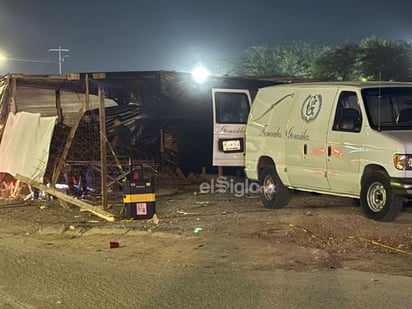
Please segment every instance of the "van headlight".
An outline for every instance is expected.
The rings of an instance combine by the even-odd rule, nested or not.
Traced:
[[[394,156],[394,160],[393,160],[395,168],[399,170],[412,170],[412,155],[408,154],[395,154]]]

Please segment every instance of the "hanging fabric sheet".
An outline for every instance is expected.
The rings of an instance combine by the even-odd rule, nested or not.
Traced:
[[[43,182],[43,178],[45,173],[49,156],[49,151],[51,139],[56,119],[56,117],[42,117],[37,113],[20,112],[15,114],[10,113],[7,120],[0,146],[0,172],[6,172],[14,176],[17,174],[30,178],[39,182]]]

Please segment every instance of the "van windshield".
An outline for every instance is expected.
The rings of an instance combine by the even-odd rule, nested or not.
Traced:
[[[365,105],[366,111],[371,128],[378,130],[412,130],[412,87],[384,87],[380,88],[370,88],[362,90],[362,95]]]

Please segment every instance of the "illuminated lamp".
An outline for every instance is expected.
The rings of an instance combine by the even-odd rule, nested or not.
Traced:
[[[196,66],[192,71],[192,79],[196,82],[200,84],[204,83],[209,78],[210,74],[210,73],[205,67],[201,66]]]

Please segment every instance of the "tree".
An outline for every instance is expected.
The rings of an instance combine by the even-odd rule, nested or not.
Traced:
[[[322,46],[309,41],[294,41],[271,46],[259,46],[250,48],[242,58],[235,63],[235,74],[262,76],[275,75],[289,75],[299,77],[310,77],[317,80],[332,81],[361,80],[387,80],[412,81],[412,45],[404,41],[390,41],[373,36],[364,39],[358,43],[347,42],[334,46]]]
[[[277,65],[276,60],[274,56],[270,47],[263,45],[249,48],[246,52],[246,55],[240,58],[235,65],[235,72],[236,74],[256,76],[275,75],[279,74],[279,69]]]
[[[312,64],[324,48],[318,45],[311,41],[293,41],[291,42],[273,46],[272,48],[278,67],[280,73],[289,75],[294,76],[309,76]]]
[[[311,75],[315,80],[334,81],[338,81],[353,80],[355,76],[355,72],[354,68],[358,49],[357,45],[353,43],[345,43],[335,47],[331,46],[325,48],[319,56],[314,60],[311,70]]]
[[[363,39],[359,44],[355,68],[357,77],[368,80],[389,80],[406,81],[411,80],[412,56],[412,46],[406,42],[400,41],[393,42],[373,36]]]
[[[259,76],[278,75],[305,76],[309,74],[312,63],[316,58],[322,47],[319,46],[312,42],[306,41],[293,41],[269,47],[265,45],[258,47],[253,47],[247,50],[245,55],[235,65],[235,73],[245,75]]]

